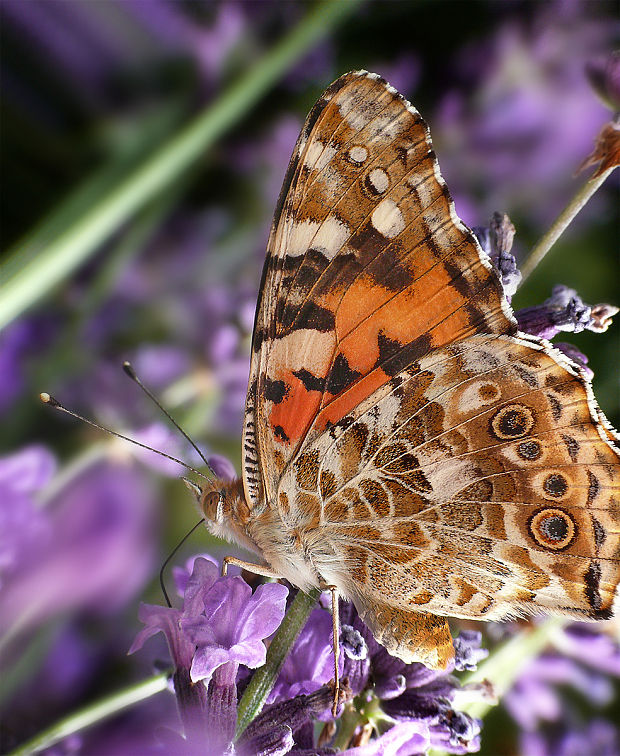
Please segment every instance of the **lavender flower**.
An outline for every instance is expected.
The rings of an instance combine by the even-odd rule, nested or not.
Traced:
[[[283,617],[287,590],[284,586],[277,584],[261,585],[253,595],[249,586],[239,577],[219,578],[216,565],[206,559],[197,558],[184,590],[182,610],[142,604],[139,617],[146,625],[131,646],[130,653],[137,651],[149,637],[160,631],[166,636],[175,668],[174,683],[186,737],[191,744],[204,742],[208,732],[215,753],[224,752],[234,735],[237,697],[236,682],[239,664],[254,668],[264,664],[266,651],[263,640],[274,632]]]
[[[476,236],[483,250],[491,260],[500,278],[505,294],[509,301],[515,293],[521,281],[521,274],[518,269],[516,260],[511,251],[515,233],[515,229],[507,214],[496,212],[492,217],[488,227],[473,227],[472,231]]]
[[[519,328],[523,332],[550,340],[560,332],[579,333],[586,329],[596,333],[604,333],[611,324],[613,316],[619,312],[617,307],[607,304],[600,304],[592,306],[585,304],[576,291],[564,285],[560,284],[553,287],[552,294],[543,304],[520,309],[515,312]],[[515,230],[507,215],[495,212],[488,227],[473,227],[472,231],[478,240],[484,253],[489,257],[499,276],[506,296],[509,302],[515,293],[521,280],[521,275],[514,256],[511,251]],[[593,371],[587,366],[588,358],[576,347],[570,343],[560,342],[553,345],[581,369],[582,374],[590,381],[593,377]]]
[[[282,749],[273,751],[265,750],[266,755],[292,753],[302,756],[309,756],[333,753],[332,749],[314,748],[313,723],[320,715],[331,707],[333,696],[331,687],[323,686],[310,694],[301,694],[287,700],[269,706],[250,723],[240,740],[240,756],[252,756],[256,753],[264,753],[261,749],[274,735],[279,738],[276,747]]]
[[[574,345],[566,342],[555,342],[554,347],[560,351],[580,368],[583,374],[588,380],[593,381],[594,373],[588,366],[588,357],[584,354]]]
[[[228,458],[218,454],[210,454],[208,460],[211,468],[218,478],[226,480],[232,480],[236,478],[237,474],[235,468]]]
[[[542,305],[524,308],[515,313],[520,329],[526,332],[549,340],[562,331],[574,333],[579,333],[586,329],[593,330],[604,330],[611,322],[610,316],[606,317],[606,325],[600,324],[592,315],[592,307],[584,303],[575,290],[560,284],[553,287],[552,294]],[[612,311],[616,309],[609,307]]]
[[[620,732],[608,721],[601,718],[596,718],[577,729],[570,727],[562,727],[552,732],[526,732],[522,735],[521,742],[522,747],[521,752],[530,756],[581,756],[586,753],[590,756],[616,756],[620,751]]]
[[[185,732],[184,742],[197,749],[207,733],[214,753],[229,753],[235,729],[238,688],[245,683],[245,675],[239,675],[240,664],[254,669],[266,661],[263,640],[275,630],[283,617],[287,588],[277,584],[261,585],[254,593],[240,577],[219,578],[216,564],[199,556],[194,561],[191,573],[176,569],[175,577],[184,601],[181,609],[142,605],[139,616],[146,624],[130,648],[132,653],[157,631],[165,633],[175,667],[174,683]],[[479,742],[479,722],[454,709],[452,702],[459,686],[448,673],[436,673],[419,664],[407,665],[389,654],[374,639],[351,604],[342,603],[341,666],[346,694],[375,698],[380,704],[383,717],[393,725],[389,731],[360,750],[352,749],[353,754],[419,753],[433,745],[457,754],[474,750]],[[332,623],[328,612],[319,608],[313,611],[285,664],[263,712],[249,725],[237,746],[237,754],[264,753],[323,753],[329,738],[316,751],[312,721],[331,719],[332,689],[326,683],[332,678]],[[480,634],[467,631],[456,640],[456,669],[472,669],[487,653],[480,648]]]
[[[358,632],[367,647],[366,655],[357,652],[351,656],[345,653],[343,675],[348,678],[353,692],[359,695],[372,682],[372,691],[379,701],[384,714],[396,721],[422,723],[428,728],[428,737],[432,746],[454,753],[466,753],[478,749],[481,723],[465,714],[454,709],[452,703],[460,684],[450,675],[451,669],[439,674],[419,663],[407,664],[390,654],[378,643],[358,616],[353,606],[341,604],[341,615],[344,622]],[[467,631],[455,640],[455,656],[454,669],[473,669],[479,660],[489,653],[480,648],[481,634]],[[417,730],[416,737],[424,731]]]
[[[381,736],[364,745],[347,749],[345,753],[349,756],[407,756],[407,754],[419,754],[426,753],[431,746],[430,737],[428,727],[424,722],[416,721],[406,721],[397,723]]]
[[[536,6],[533,17],[507,17],[491,37],[466,44],[457,57],[453,88],[443,95],[434,123],[434,140],[441,146],[442,170],[454,195],[459,213],[470,224],[478,213],[509,206],[515,215],[522,212],[540,222],[549,222],[567,201],[570,190],[566,179],[590,149],[594,137],[608,114],[592,94],[584,73],[584,64],[612,45],[612,26],[604,28],[590,12],[589,4],[556,1]],[[472,205],[472,186],[483,193],[476,210]]]
[[[293,697],[301,693],[306,694],[313,692],[331,680],[334,675],[332,641],[332,620],[329,612],[323,609],[315,609],[296,641],[284,664],[277,681],[268,698],[268,703]]]
[[[191,52],[200,65],[201,72],[207,81],[217,79],[228,56],[240,39],[245,27],[243,7],[234,3],[221,3],[217,8],[211,28],[193,22],[191,14],[185,13],[181,6],[161,0],[150,1],[147,5],[139,0],[129,0],[122,4],[131,16],[133,15],[140,28],[149,31],[155,41],[166,46],[169,50],[181,53]]]
[[[36,494],[49,483],[56,468],[56,462],[50,451],[39,445],[34,445],[8,456],[0,459],[0,587],[4,585],[11,575],[19,571],[22,565],[41,545],[49,542],[52,536],[48,518],[36,507],[35,498]]]
[[[5,633],[19,630],[20,635],[63,612],[87,608],[94,612],[106,612],[123,605],[142,587],[153,563],[153,501],[140,476],[129,466],[102,461],[87,467],[52,494],[44,509],[36,509],[33,493],[40,494],[42,485],[49,480],[54,464],[47,450],[35,447],[3,460],[0,464],[0,509],[4,521],[2,559],[6,569],[0,603],[0,626]]]
[[[555,285],[552,291],[552,296],[541,305],[521,309],[515,313],[520,329],[535,336],[551,339],[561,332],[579,333],[585,329],[598,333],[606,331],[612,321],[612,317],[618,312],[618,308],[611,305],[603,304],[592,306],[585,304],[574,289],[561,285]],[[594,377],[592,370],[587,367],[588,359],[583,353],[570,343],[561,342],[554,345],[582,370],[583,375],[590,380]]]
[[[266,648],[262,641],[276,630],[283,616],[287,591],[285,586],[274,583],[260,585],[253,594],[250,588],[240,576],[218,580],[203,597],[203,613],[196,616],[181,618],[181,625],[186,635],[196,643],[196,649],[191,668],[192,681],[209,680],[218,667],[228,664],[236,669],[239,663],[251,668],[262,666],[265,661]]]
[[[45,447],[33,445],[0,460],[0,633],[3,639],[0,663],[9,696],[3,703],[2,722],[12,723],[2,737],[9,749],[32,731],[33,712],[40,711],[39,726],[67,713],[67,706],[79,706],[81,695],[90,695],[104,670],[119,660],[123,631],[118,622],[118,613],[142,588],[154,565],[154,498],[137,468],[132,463],[92,456],[75,469],[55,477],[56,460]],[[34,670],[19,663],[45,640],[49,644],[46,656]],[[92,634],[93,623],[98,627],[99,635]]]

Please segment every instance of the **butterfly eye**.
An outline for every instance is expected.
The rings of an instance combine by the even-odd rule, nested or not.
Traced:
[[[222,491],[212,490],[205,493],[202,502],[202,508],[206,519],[212,522],[217,522],[221,514],[224,496]]]

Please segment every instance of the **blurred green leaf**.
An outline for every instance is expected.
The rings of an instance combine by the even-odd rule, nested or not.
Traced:
[[[253,106],[290,66],[357,8],[362,0],[328,1],[318,4],[277,44],[250,70],[189,124],[138,166],[124,175],[110,179],[106,174],[91,181],[73,195],[73,200],[51,216],[40,231],[22,243],[13,251],[2,271],[3,288],[0,303],[0,329],[42,298],[80,266],[124,223],[183,174],[236,122]]]

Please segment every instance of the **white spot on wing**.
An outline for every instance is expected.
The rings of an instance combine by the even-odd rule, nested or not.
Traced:
[[[384,193],[389,188],[389,179],[386,171],[380,168],[375,168],[369,174],[368,178],[375,191],[380,194]]]
[[[358,131],[364,128],[371,119],[372,113],[360,107],[352,95],[342,98],[338,105],[341,115],[346,122],[353,130]]]
[[[404,119],[400,115],[395,117],[392,113],[386,113],[377,117],[372,121],[371,128],[373,134],[382,136],[389,140],[393,139],[403,132],[407,124]]]
[[[352,162],[359,164],[363,163],[367,159],[368,153],[367,149],[362,146],[358,145],[352,147],[349,151],[349,157]]]
[[[423,447],[416,450],[421,469],[436,495],[440,496],[442,500],[447,501],[456,494],[479,478],[479,474],[471,460],[466,458],[450,457],[443,452],[429,451]]]
[[[269,365],[273,367],[274,374],[278,374],[284,367],[291,372],[302,368],[317,376],[326,375],[336,342],[335,334],[331,331],[323,333],[310,329],[299,329],[282,338],[274,340],[270,348]]]
[[[287,243],[286,252],[288,256],[295,257],[302,255],[308,250],[317,231],[320,225],[317,221],[305,220],[300,222],[293,224]]]
[[[405,229],[405,222],[402,213],[397,204],[393,200],[386,198],[380,202],[372,214],[371,219],[371,223],[376,230],[387,238],[394,238]]]
[[[420,204],[421,209],[426,209],[436,200],[440,193],[435,190],[436,185],[433,181],[425,180],[427,181],[419,182],[414,191]]]
[[[311,246],[321,250],[329,260],[332,260],[350,237],[350,231],[347,225],[334,216],[330,216],[324,220],[312,241]]]
[[[313,169],[319,171],[323,170],[332,159],[338,150],[334,147],[329,145],[325,145],[321,142],[317,140],[312,143],[309,147],[304,158],[304,165],[310,169]]]

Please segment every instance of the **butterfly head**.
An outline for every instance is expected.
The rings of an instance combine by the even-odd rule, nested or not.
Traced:
[[[216,479],[210,482],[197,493],[198,505],[204,517],[208,529],[214,536],[237,544],[260,554],[260,550],[254,542],[248,532],[247,527],[250,517],[250,510],[246,502],[242,479],[237,479],[232,481]]]

